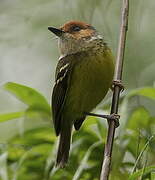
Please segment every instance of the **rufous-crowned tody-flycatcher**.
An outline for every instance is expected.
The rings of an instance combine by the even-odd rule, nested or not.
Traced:
[[[60,52],[60,56],[56,70],[55,83],[53,90],[52,99],[52,106],[53,120],[55,131],[57,136],[60,136],[59,145],[56,162],[57,166],[64,167],[68,160],[71,140],[71,137],[73,125],[76,130],[78,131],[86,117],[86,113],[92,111],[101,101],[105,97],[112,82],[114,71],[114,67],[113,56],[109,48],[100,34],[96,30],[92,25],[82,22],[76,21],[72,21],[67,23],[60,28],[48,27],[49,30],[55,34],[58,38],[58,44]]]

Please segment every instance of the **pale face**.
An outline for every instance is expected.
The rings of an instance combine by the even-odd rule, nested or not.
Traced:
[[[102,37],[98,34],[95,28],[89,24],[82,22],[76,21],[72,21],[68,23],[67,23],[62,27],[58,29],[53,27],[48,27],[48,29],[52,32],[58,37],[59,37],[58,43],[61,55],[61,56],[65,56],[67,55],[76,53],[81,51],[85,51],[91,48],[98,48],[98,42],[101,41]],[[103,42],[99,43],[102,44],[102,43]]]
[[[59,38],[59,39],[58,43],[61,55],[73,54],[74,53],[81,51],[83,51],[94,46],[96,43],[94,45],[94,41],[102,38],[93,27],[87,24],[79,23],[81,22],[75,23],[76,22],[71,22],[67,24],[66,24],[60,29],[64,31],[64,33]]]

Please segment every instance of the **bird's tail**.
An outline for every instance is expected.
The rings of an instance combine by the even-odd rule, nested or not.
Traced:
[[[68,123],[66,123],[66,125],[62,127],[60,134],[59,145],[58,149],[56,162],[56,166],[58,166],[62,168],[65,167],[66,163],[67,165],[69,154],[70,146],[71,138],[71,134],[72,128],[70,124]]]

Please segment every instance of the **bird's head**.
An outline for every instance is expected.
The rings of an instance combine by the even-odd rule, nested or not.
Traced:
[[[59,37],[59,46],[61,54],[64,55],[72,54],[77,52],[84,51],[96,45],[96,41],[103,39],[102,38],[97,32],[95,28],[89,24],[82,22],[76,21],[72,21],[65,24],[61,27],[60,28],[48,27],[49,30]]]

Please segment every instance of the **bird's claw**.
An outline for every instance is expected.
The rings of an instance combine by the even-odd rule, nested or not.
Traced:
[[[114,91],[114,87],[116,86],[120,86],[119,87],[121,91],[125,91],[123,90],[125,89],[121,81],[119,80],[113,80],[111,87],[112,91]]]
[[[120,115],[113,113],[114,114],[110,114],[108,118],[107,116],[107,120],[112,120],[116,123],[115,124],[116,129],[119,125],[119,121]]]
[[[93,116],[107,119],[108,121],[112,120],[116,123],[115,124],[116,129],[119,125],[119,121],[120,115],[114,113],[109,115],[93,114],[95,113],[93,113],[85,112],[85,115],[88,116]]]

